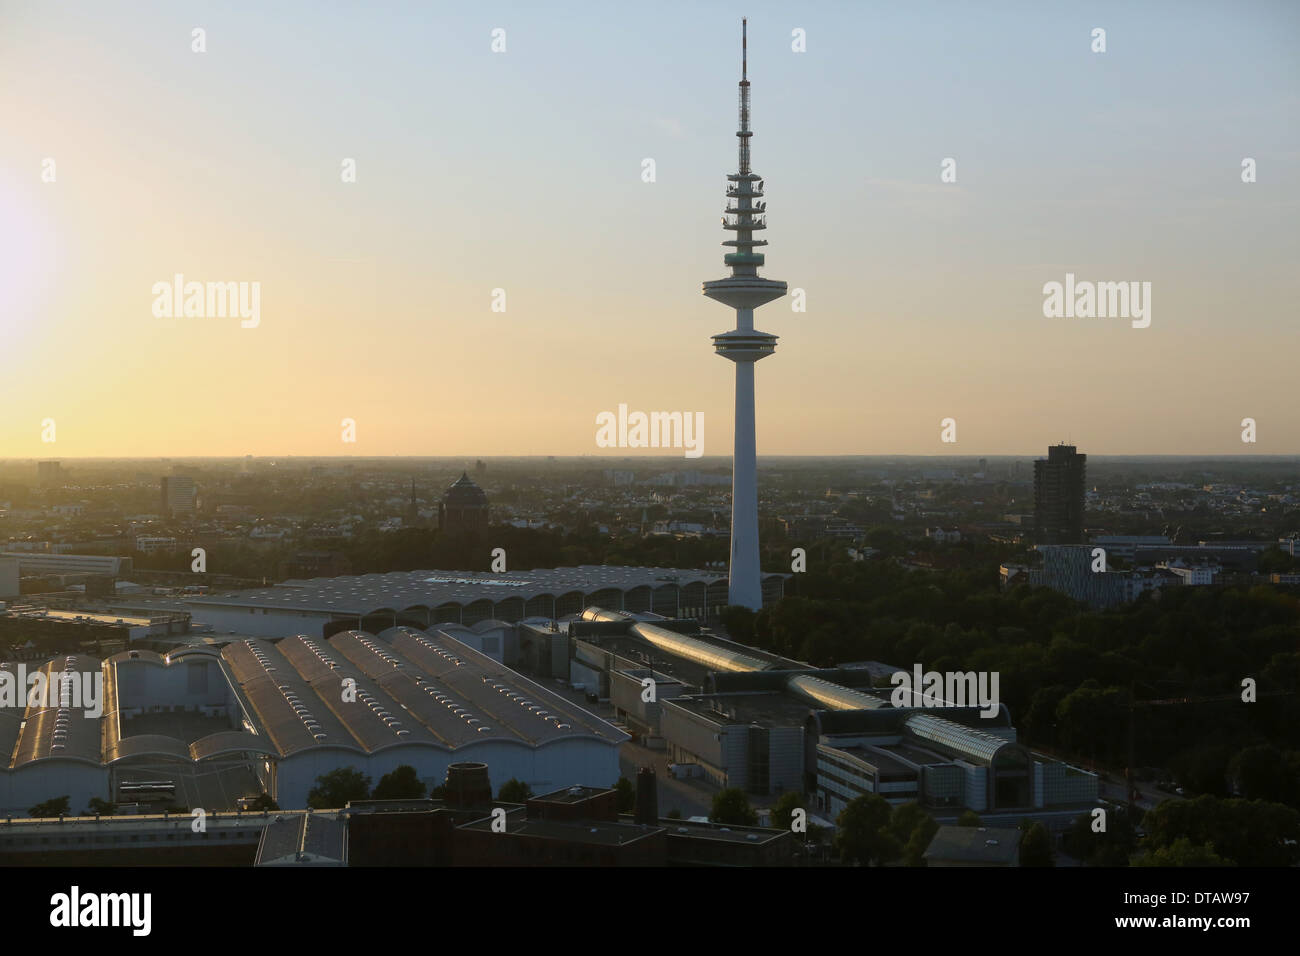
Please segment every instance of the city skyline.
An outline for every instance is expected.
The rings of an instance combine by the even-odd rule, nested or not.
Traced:
[[[309,935],[322,899],[359,899],[345,870],[383,867],[385,908],[436,930],[422,873],[527,884],[616,867],[621,886],[691,870],[723,889],[685,899],[705,940],[756,924],[717,916],[771,897],[772,880],[872,876],[887,938],[910,939],[937,914],[1027,912],[1032,939],[1060,936],[1062,892],[1075,912],[1071,932],[1266,927],[1300,861],[1300,230],[1300,2],[875,0],[452,4],[418,0],[0,1],[0,863],[19,878],[16,912],[37,927],[243,943]],[[188,905],[232,890],[274,911],[224,919],[213,935]],[[627,895],[577,893],[583,923],[627,923]],[[490,900],[453,915],[449,925],[496,928]],[[1229,885],[1184,885],[1180,871],[1226,867]],[[636,902],[683,903],[653,889]]]
[[[731,394],[699,342],[716,329],[716,310],[698,294],[699,269],[715,254],[718,187],[730,162],[735,21],[748,14],[762,80],[763,166],[781,240],[778,269],[793,294],[767,310],[783,356],[766,371],[756,440],[763,457],[814,455],[1028,456],[1065,439],[1097,455],[1285,455],[1300,452],[1300,423],[1289,360],[1300,340],[1294,317],[1300,74],[1287,46],[1298,14],[1282,3],[1235,13],[1156,4],[1144,9],[966,11],[943,3],[909,12],[832,6],[804,13],[761,3],[691,12],[691,25],[618,13],[590,22],[507,5],[487,16],[398,10],[381,22],[291,3],[256,13],[159,4],[129,24],[93,6],[7,7],[0,43],[0,324],[0,372],[9,386],[0,458],[299,456],[657,456],[660,449],[598,448],[596,415],[618,406],[699,412],[707,423],[705,457],[731,448]],[[1045,318],[1042,287],[1066,280],[1151,283],[1149,328],[1114,318]],[[180,275],[198,282],[260,283],[260,323],[243,329],[239,317],[165,318],[154,315],[155,287]],[[1258,182],[1241,182],[1243,157],[1258,161]],[[1107,52],[1090,50],[1095,27],[1107,29]],[[356,444],[340,442],[343,419],[356,421]],[[956,158],[957,182],[940,181],[944,159]],[[1241,442],[1244,418],[1257,421],[1257,442]],[[340,163],[355,158],[356,182],[340,181]],[[787,310],[796,289],[806,293],[806,313]],[[506,290],[506,312],[492,312],[493,289]],[[946,418],[956,420],[956,443],[940,440]],[[206,52],[190,49],[197,26],[206,29]],[[57,423],[57,442],[41,442],[45,419]],[[57,179],[41,181],[45,159],[56,161]],[[642,181],[645,158],[655,159],[655,182]]]

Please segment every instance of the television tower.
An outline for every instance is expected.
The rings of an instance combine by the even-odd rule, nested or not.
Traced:
[[[760,277],[757,270],[766,257],[756,250],[768,242],[753,238],[755,232],[766,229],[763,181],[750,167],[750,84],[747,78],[747,19],[742,21],[742,78],[739,84],[739,172],[730,174],[723,228],[736,236],[722,243],[737,250],[724,255],[724,263],[732,269],[729,277],[703,283],[703,294],[736,310],[736,329],[712,336],[715,352],[735,363],[735,410],[729,603],[758,610],[762,604],[758,536],[754,378],[754,363],[775,351],[777,336],[754,329],[753,314],[755,308],[786,294],[787,283]]]

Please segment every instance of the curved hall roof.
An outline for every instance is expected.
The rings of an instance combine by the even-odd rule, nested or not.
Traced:
[[[168,757],[186,760],[191,759],[190,748],[180,739],[168,735],[148,734],[141,734],[119,739],[115,744],[108,747],[104,755],[104,762],[110,764],[136,757]]]
[[[265,736],[252,734],[245,731],[231,731],[215,732],[189,745],[189,753],[193,760],[198,761],[218,756],[243,752],[255,753],[267,756],[278,756],[278,751]]]

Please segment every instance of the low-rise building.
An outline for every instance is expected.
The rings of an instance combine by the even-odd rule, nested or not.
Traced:
[[[1009,828],[941,826],[923,855],[928,867],[1019,867],[1020,830]]]

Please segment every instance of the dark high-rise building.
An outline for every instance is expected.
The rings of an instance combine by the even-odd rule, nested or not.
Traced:
[[[1034,541],[1038,544],[1084,544],[1084,519],[1086,455],[1076,453],[1076,447],[1063,444],[1049,447],[1048,459],[1037,459],[1034,464],[1035,522]]]
[[[193,477],[181,475],[163,476],[160,481],[161,507],[164,515],[194,514],[196,507],[197,486]]]
[[[38,486],[50,488],[62,486],[63,482],[61,468],[61,462],[56,460],[37,462]]]
[[[439,525],[443,533],[476,535],[486,531],[488,520],[488,505],[486,493],[464,472],[461,477],[446,490],[439,507]]]

